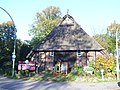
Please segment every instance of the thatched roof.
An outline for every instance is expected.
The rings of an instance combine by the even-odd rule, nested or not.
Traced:
[[[62,21],[59,24],[59,25],[54,28],[48,36],[33,49],[33,51],[49,51],[53,50],[58,51],[75,50],[87,50],[91,51],[89,50],[95,51],[99,50],[99,51],[103,50],[103,47],[91,37],[82,29],[80,25],[76,23],[73,17],[67,14],[67,15],[64,16]]]

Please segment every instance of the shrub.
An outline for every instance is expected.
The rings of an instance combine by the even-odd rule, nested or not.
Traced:
[[[12,69],[10,68],[6,69],[5,68],[4,75],[5,76],[11,76],[12,74]]]
[[[17,79],[18,78],[22,78],[23,77],[25,73],[24,70],[20,70],[19,72],[18,70],[18,74],[16,74]]]
[[[0,69],[0,75],[4,74],[3,73],[3,71],[1,67]]]
[[[89,67],[95,68],[95,60],[89,60]]]
[[[76,64],[74,65],[76,70],[75,69],[76,72],[75,73],[79,75],[82,75],[83,73],[83,67],[81,66],[79,66]]]
[[[96,64],[95,65],[96,69],[104,69],[106,73],[109,68],[111,70],[114,71],[115,65],[115,57],[111,56],[108,58],[106,58],[102,56],[98,56],[96,59]]]
[[[0,73],[3,74],[5,76],[11,76],[12,74],[12,62],[8,61],[4,62],[4,63],[1,69],[2,72]]]
[[[29,70],[25,70],[25,76],[27,76],[28,78],[29,74]]]
[[[98,77],[101,77],[101,73],[99,69],[95,69],[94,71],[94,75]]]
[[[69,73],[66,77],[66,81],[72,81],[76,80],[76,76],[77,77],[75,73]]]

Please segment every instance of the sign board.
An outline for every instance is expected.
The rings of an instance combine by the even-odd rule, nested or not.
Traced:
[[[18,61],[18,70],[31,70],[31,71],[35,70],[35,62],[34,61],[30,61],[27,63],[24,61]]]

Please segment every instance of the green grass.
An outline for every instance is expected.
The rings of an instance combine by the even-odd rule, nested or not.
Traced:
[[[23,79],[28,80],[28,79],[31,80],[38,80],[51,81],[57,81],[57,82],[61,81],[65,81],[66,80],[66,76],[63,74],[58,74],[57,76],[55,75],[50,71],[43,71],[38,74],[34,74],[34,76],[32,73],[32,76],[23,78]]]
[[[104,81],[103,79],[102,81],[101,76],[91,75],[93,76],[87,75],[89,76],[85,75],[86,76],[82,75],[81,75],[76,72],[72,72],[66,75],[66,74],[59,73],[58,75],[55,75],[51,72],[53,71],[46,70],[48,71],[41,71],[41,72],[37,74],[35,73],[30,73],[30,75],[28,76],[24,76],[20,77],[20,79],[27,80],[36,80],[45,81],[49,81],[64,82],[70,82],[68,81],[72,82],[70,81],[81,82],[110,82],[117,81],[115,77],[109,78],[105,77]],[[19,76],[14,77],[16,78]]]

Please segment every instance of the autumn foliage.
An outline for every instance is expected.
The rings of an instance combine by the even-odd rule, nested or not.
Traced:
[[[115,57],[111,56],[108,58],[106,58],[102,56],[98,56],[96,59],[96,65],[95,65],[97,69],[103,68],[107,70],[108,69],[109,69],[113,70],[115,66]]]

